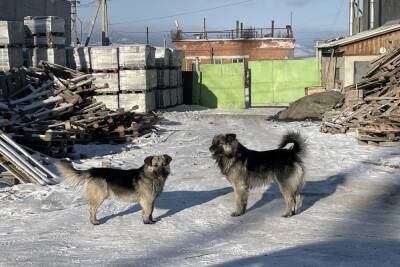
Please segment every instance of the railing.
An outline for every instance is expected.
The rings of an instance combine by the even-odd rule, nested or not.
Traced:
[[[214,31],[191,31],[173,30],[171,33],[172,41],[189,40],[193,40],[194,39],[198,40],[221,39],[242,39],[265,38],[293,38],[293,33],[292,28],[289,24],[284,28],[253,28],[237,29]]]

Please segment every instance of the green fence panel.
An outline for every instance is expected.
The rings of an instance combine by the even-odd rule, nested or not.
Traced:
[[[238,108],[244,108],[244,80],[243,76],[244,72],[244,64],[201,64],[201,72],[198,73],[193,80],[193,103],[212,108],[231,109]]]
[[[249,68],[251,71],[251,96],[252,106],[273,106],[286,105],[304,96],[305,94],[305,87],[320,85],[320,73],[318,60],[314,59],[306,59],[302,60],[289,60],[267,61],[249,61]]]

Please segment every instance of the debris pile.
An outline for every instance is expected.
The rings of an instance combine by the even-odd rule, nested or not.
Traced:
[[[158,118],[152,114],[138,114],[130,110],[126,111],[122,110],[112,111],[106,108],[106,105],[93,99],[94,90],[100,89],[93,84],[95,78],[90,74],[86,74],[58,65],[42,62],[39,68],[21,68],[16,71],[0,74],[0,125],[3,130],[8,133],[20,144],[52,156],[62,156],[72,151],[74,143],[124,141],[137,136],[144,131],[150,129]]]
[[[328,113],[323,122],[321,127],[321,131],[327,133],[344,133],[350,130],[356,130],[358,139],[360,143],[371,144],[385,146],[400,146],[400,50],[399,48],[384,55],[370,63],[370,69],[362,81],[358,83],[345,88],[346,103],[345,108],[341,111],[333,111]]]
[[[328,91],[324,92],[321,92],[305,96],[301,98],[290,104],[288,108],[278,113],[275,117],[276,120],[291,121],[314,120],[321,120],[324,113],[334,108],[337,104],[342,102],[343,98],[344,98],[342,94],[336,91]]]

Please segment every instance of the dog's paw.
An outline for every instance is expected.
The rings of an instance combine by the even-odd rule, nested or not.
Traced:
[[[240,216],[244,214],[244,212],[235,212],[237,211],[231,213],[232,218],[233,217],[237,217]]]
[[[287,218],[289,218],[293,216],[294,215],[296,215],[296,212],[294,211],[290,211],[292,212],[286,212],[282,214],[282,217]]]
[[[156,221],[151,220],[147,219],[149,220],[143,220],[143,223],[146,224],[155,224]]]
[[[95,225],[100,225],[100,221],[96,220],[94,220],[90,222],[92,223],[90,224]]]

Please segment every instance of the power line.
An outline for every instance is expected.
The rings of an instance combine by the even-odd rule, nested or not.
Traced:
[[[176,17],[186,15],[199,13],[223,8],[232,6],[241,5],[245,3],[251,2],[255,0],[246,0],[244,1],[236,2],[228,4],[217,6],[210,8],[201,9],[193,11],[183,12],[170,15],[156,17],[152,17],[141,19],[128,21],[112,23],[110,25],[124,24],[141,22],[154,20],[158,20]]]

